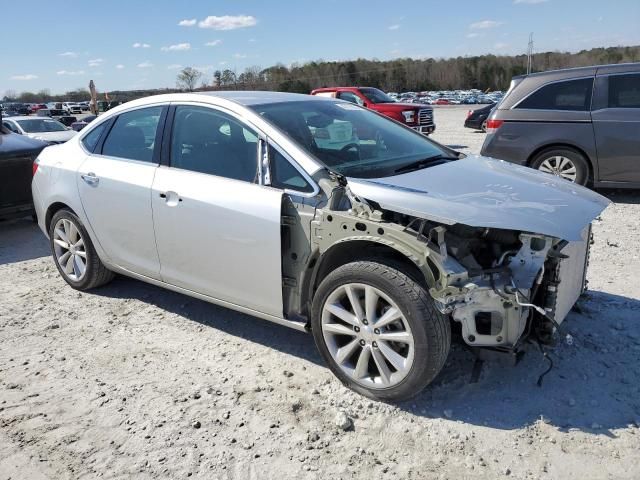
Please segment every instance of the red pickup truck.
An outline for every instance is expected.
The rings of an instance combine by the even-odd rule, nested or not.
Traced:
[[[379,89],[370,87],[329,87],[316,89],[311,92],[311,95],[318,95],[342,99],[373,110],[400,122],[424,134],[429,134],[436,130],[433,113],[433,109],[427,105],[397,102]]]

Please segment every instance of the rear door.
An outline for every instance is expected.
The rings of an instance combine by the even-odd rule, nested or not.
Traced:
[[[155,243],[151,204],[151,188],[159,162],[161,132],[168,107],[160,105],[128,111],[121,114],[104,127],[110,129],[96,139],[100,125],[81,140],[90,152],[77,172],[77,183],[83,207],[90,224],[100,244],[111,260],[117,265],[133,272],[158,279],[160,267]]]
[[[640,182],[640,72],[619,74],[599,75],[596,81],[596,93],[592,115],[598,157],[600,181],[631,182]]]

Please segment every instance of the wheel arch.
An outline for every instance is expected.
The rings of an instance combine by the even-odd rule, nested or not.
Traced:
[[[66,209],[74,213],[77,217],[77,213],[68,205],[62,202],[53,202],[47,209],[45,216],[45,223],[46,231],[49,232],[50,225],[53,217],[57,212],[63,209]]]
[[[543,145],[535,149],[529,156],[527,160],[526,165],[530,167],[537,156],[546,150],[561,148],[572,150],[582,155],[586,159],[588,168],[589,169],[587,181],[596,181],[595,177],[596,167],[594,162],[590,155],[587,154],[585,150],[573,144],[564,142],[556,142]]]
[[[310,305],[317,289],[321,282],[330,272],[343,265],[353,262],[367,260],[376,261],[401,271],[428,290],[428,281],[419,266],[400,250],[384,243],[369,239],[348,239],[336,243],[315,259],[312,273],[304,290],[305,299],[302,305]]]

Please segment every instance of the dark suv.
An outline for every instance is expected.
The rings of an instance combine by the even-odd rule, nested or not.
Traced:
[[[487,121],[487,135],[480,154],[528,166],[582,184],[591,181],[595,187],[640,187],[640,63],[588,67],[545,72],[513,78],[510,89]]]

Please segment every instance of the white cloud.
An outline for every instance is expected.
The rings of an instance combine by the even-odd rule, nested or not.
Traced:
[[[149,68],[153,67],[153,64],[148,61],[146,61],[137,65],[138,68]]]
[[[23,81],[33,80],[38,78],[38,76],[33,74],[26,74],[22,75],[15,75],[9,78],[12,80],[16,80]]]
[[[56,74],[60,76],[71,76],[84,75],[86,71],[82,70],[74,71],[61,70],[56,72]]]
[[[514,0],[513,4],[536,4],[545,3],[549,1],[550,0]]]
[[[133,48],[150,48],[150,45],[146,43],[141,43],[137,42],[132,45]]]
[[[120,70],[125,68],[125,66],[121,64],[117,64],[115,68]]]
[[[197,19],[183,19],[185,20],[181,20],[178,24],[180,26],[190,27],[193,26],[197,23]]]
[[[217,30],[232,30],[240,28],[250,27],[256,25],[257,21],[255,17],[246,15],[232,16],[224,15],[226,16],[209,16],[197,24],[201,28],[207,28]]]
[[[235,53],[233,56],[234,58],[239,59],[243,59],[247,57],[247,55],[245,54]]]
[[[253,43],[257,41],[255,38],[250,38],[248,41],[248,42]]]
[[[467,38],[471,38],[470,39],[479,37],[481,35],[478,33],[470,33],[466,35]]]
[[[214,47],[220,45],[222,42],[222,40],[218,40],[220,39],[216,40],[205,43],[205,46],[212,47]]]
[[[502,50],[506,49],[509,45],[506,43],[499,42],[493,45],[496,50]]]
[[[203,72],[213,71],[214,70],[214,66],[212,65],[201,65],[199,66],[194,66],[193,68],[196,70]]]
[[[227,65],[227,61],[221,61],[220,60],[219,65]]]
[[[92,59],[88,61],[89,68],[90,67],[97,67],[101,66],[104,61],[102,58],[98,58],[96,59]]]
[[[187,51],[191,49],[191,44],[189,43],[181,43],[179,44],[171,45],[166,47],[162,47],[161,50],[166,52],[173,51]]]
[[[172,70],[178,70],[183,69],[183,66],[179,64],[172,64],[168,66],[167,69]]]
[[[69,57],[74,58],[78,56],[78,55],[76,52],[68,51],[66,52],[65,52],[58,54],[58,56],[65,57]]]
[[[388,30],[398,30],[400,27],[400,25],[398,24],[393,24],[388,27]]]
[[[482,20],[484,21],[480,21],[470,24],[469,28],[472,29],[489,29],[497,27],[503,24],[503,22],[496,21],[492,20]]]

